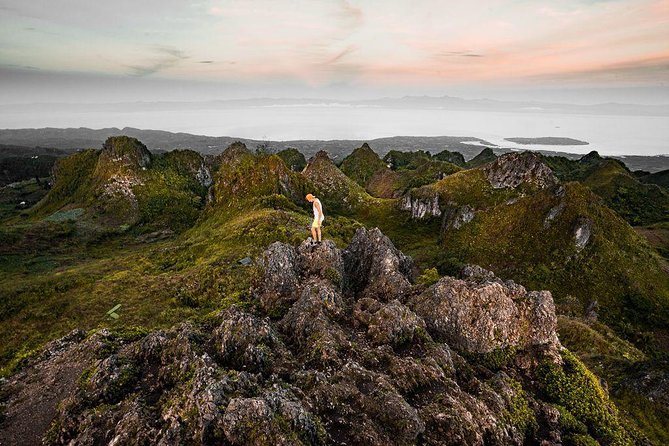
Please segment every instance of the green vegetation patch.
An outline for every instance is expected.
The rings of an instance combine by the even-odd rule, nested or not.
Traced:
[[[339,167],[342,172],[361,186],[365,187],[374,175],[378,172],[387,169],[386,163],[365,143],[362,147],[357,148],[349,155],[344,159]]]
[[[633,437],[625,428],[621,422],[617,409],[599,383],[598,378],[591,372],[569,351],[564,350],[562,354],[564,362],[562,366],[549,361],[542,363],[537,371],[540,383],[548,400],[562,406],[579,420],[584,423],[592,437],[604,444],[617,445],[628,445],[633,443]]]
[[[287,166],[292,170],[296,172],[301,172],[305,168],[307,163],[305,158],[303,154],[298,150],[294,148],[287,148],[276,153],[277,156],[282,159]]]

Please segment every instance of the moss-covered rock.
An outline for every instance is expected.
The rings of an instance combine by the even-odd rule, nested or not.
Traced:
[[[305,206],[305,195],[312,191],[304,177],[290,170],[281,158],[275,155],[254,155],[243,146],[238,143],[229,147],[222,156],[225,160],[214,174],[214,183],[212,187],[210,208],[231,211],[259,205],[263,197],[278,195],[283,195],[300,207]]]
[[[592,152],[577,160],[572,160],[562,157],[544,157],[545,161],[563,181],[579,181],[591,188],[595,193],[602,197],[606,204],[632,225],[647,225],[666,220],[666,216],[669,215],[669,191],[655,184],[646,184],[636,176],[620,161],[608,158],[603,158],[596,152]]]
[[[308,164],[304,171],[304,175],[313,185],[316,194],[322,201],[326,215],[329,210],[342,214],[350,214],[361,208],[369,205],[373,202],[373,198],[358,184],[343,173],[337,167],[330,159],[326,152],[320,151],[315,156],[310,159]]]

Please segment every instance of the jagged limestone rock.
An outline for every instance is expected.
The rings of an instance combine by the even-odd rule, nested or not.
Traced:
[[[413,219],[422,219],[428,217],[439,217],[442,213],[439,204],[439,198],[437,194],[432,197],[414,197],[409,193],[403,197],[400,203],[400,208],[410,212]]]
[[[361,297],[370,297],[384,302],[402,296],[409,291],[413,265],[412,259],[396,249],[390,240],[377,228],[370,230],[361,227],[356,232],[348,248],[344,253],[344,263],[346,275],[345,281],[347,289]]]
[[[516,188],[522,184],[526,184],[534,186],[540,189],[551,187],[558,183],[557,179],[550,168],[536,153],[528,152],[512,152],[500,156],[492,163],[484,167],[483,169],[490,184],[495,188]]]
[[[457,207],[449,206],[443,214],[442,225],[442,230],[459,229],[473,220],[476,214],[474,208],[468,205]]]
[[[560,215],[564,209],[566,205],[564,201],[560,201],[557,205],[550,209],[544,220],[544,228],[546,229],[550,227],[554,219]]]
[[[326,278],[332,282],[336,287],[341,288],[344,271],[344,262],[341,250],[337,249],[334,243],[330,240],[325,240],[320,243],[315,243],[308,238],[296,249],[300,260],[299,265],[300,272],[303,277],[318,276]]]
[[[548,345],[556,348],[560,345],[555,333],[557,322],[552,295],[547,291],[535,291],[527,292],[525,288],[510,281],[504,282],[489,274],[483,274],[480,268],[465,280],[445,277],[422,293],[411,300],[410,307],[420,316],[424,318],[430,333],[437,338],[445,340],[452,347],[476,353],[489,353],[497,349],[514,348],[526,348],[536,345]]]
[[[298,260],[297,253],[294,247],[280,242],[275,242],[264,252],[258,262],[264,270],[263,281],[262,285],[259,291],[261,303],[265,309],[270,309],[284,301],[293,301],[297,298],[294,294],[300,281]]]
[[[577,250],[580,251],[587,245],[590,240],[592,233],[593,224],[592,220],[586,217],[579,217],[576,222],[574,230],[574,242]]]
[[[227,406],[223,420],[224,431],[228,440],[234,445],[247,445],[262,446],[271,444],[284,446],[295,445],[318,445],[325,444],[323,428],[312,414],[308,412],[300,402],[286,390],[279,390],[264,393],[261,397],[243,398],[234,398]]]
[[[254,372],[264,372],[270,369],[275,355],[283,349],[283,345],[266,318],[262,320],[254,316],[240,311],[233,307],[220,317],[224,318],[223,323],[214,331],[214,341],[221,359],[238,370],[248,370]]]
[[[387,344],[398,346],[412,342],[424,333],[425,322],[403,304],[396,300],[391,301],[384,305],[375,299],[363,298],[356,302],[353,312],[354,319],[361,325],[367,328],[367,334],[373,343],[378,345]]]

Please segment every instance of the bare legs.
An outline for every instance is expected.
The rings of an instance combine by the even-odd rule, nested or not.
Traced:
[[[312,226],[311,228],[312,238],[313,241],[317,241],[320,242],[321,240],[321,228]]]

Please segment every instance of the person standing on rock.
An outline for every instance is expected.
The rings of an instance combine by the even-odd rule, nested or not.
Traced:
[[[311,226],[312,240],[319,243],[321,242],[321,226],[324,219],[325,218],[320,200],[311,194],[306,195],[306,200],[312,203],[314,218]]]

